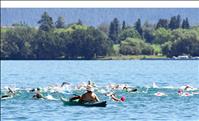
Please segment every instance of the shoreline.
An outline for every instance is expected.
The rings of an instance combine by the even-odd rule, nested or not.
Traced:
[[[29,61],[27,60],[67,60],[65,61],[70,60],[199,60],[199,58],[168,58],[165,56],[159,56],[149,55],[151,56],[145,55],[129,55],[125,56],[124,55],[120,56],[111,56],[99,57],[91,59],[78,58],[74,59],[64,59],[60,58],[54,59],[1,59],[1,61],[11,61],[13,60],[18,61],[22,60],[21,61],[25,60]]]

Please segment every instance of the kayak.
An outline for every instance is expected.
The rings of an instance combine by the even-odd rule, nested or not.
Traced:
[[[92,103],[86,102],[88,103],[80,103],[78,100],[70,101],[69,100],[62,97],[60,98],[63,103],[65,104],[63,105],[76,106],[80,106],[93,107],[106,107],[107,103],[106,105],[106,101],[96,102]]]

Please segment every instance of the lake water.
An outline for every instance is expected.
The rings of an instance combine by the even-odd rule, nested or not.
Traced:
[[[84,120],[82,121],[91,120],[144,120],[142,121],[151,120],[157,120],[180,121],[185,120],[198,121],[199,119],[199,61],[195,60],[180,60],[176,61],[170,60],[130,60],[126,61],[122,60],[118,61],[1,61],[1,94],[3,94],[7,86],[17,89],[17,95],[10,99],[5,100],[1,100],[1,120],[4,121],[10,120],[21,121],[21,120],[34,121],[42,120],[43,121],[53,121]],[[120,90],[110,90],[115,92],[118,97],[125,96],[127,101],[123,102],[113,102],[110,98],[105,96],[100,90],[95,90],[101,100],[106,100],[108,105],[104,108],[94,107],[91,108],[78,106],[64,106],[62,102],[59,100],[59,96],[70,97],[75,93],[80,94],[85,90],[78,91],[74,89],[66,90],[63,92],[52,92],[44,91],[43,95],[51,95],[57,99],[56,101],[44,100],[36,100],[32,99],[33,93],[29,93],[27,90],[31,88],[37,88],[35,87],[45,88],[51,85],[60,84],[65,81],[69,82],[72,85],[76,85],[81,82],[86,82],[91,79],[99,88],[104,89],[109,83],[122,84],[127,84],[138,89],[138,91],[133,93],[127,92]],[[188,92],[191,96],[180,96],[176,93],[180,87],[185,85],[189,85],[195,88],[194,90]],[[168,96],[162,96],[161,97],[153,95],[158,92],[164,93]],[[151,86],[155,82],[158,87]]]

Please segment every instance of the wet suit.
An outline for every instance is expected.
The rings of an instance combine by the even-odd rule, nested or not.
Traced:
[[[32,97],[35,98],[39,98],[37,99],[42,98],[44,97],[40,94],[38,93],[37,93]]]

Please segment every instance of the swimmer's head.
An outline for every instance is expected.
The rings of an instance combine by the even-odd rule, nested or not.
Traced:
[[[125,97],[123,95],[121,98],[122,103],[123,102],[125,101]]]
[[[180,89],[178,91],[179,94],[183,93],[183,91],[184,90]]]

